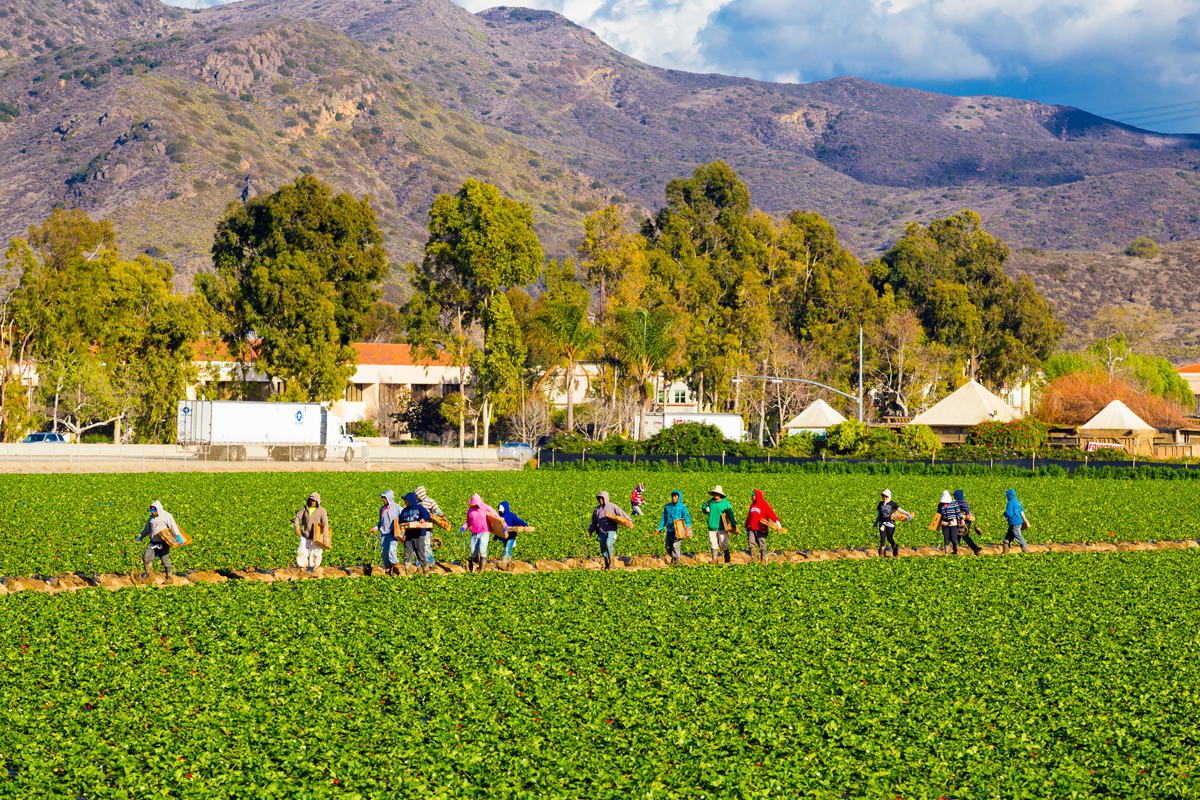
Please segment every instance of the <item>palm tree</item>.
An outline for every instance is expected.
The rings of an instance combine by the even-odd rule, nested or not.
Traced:
[[[528,337],[532,344],[544,350],[554,361],[552,368],[547,374],[560,367],[565,367],[565,375],[567,400],[567,432],[574,432],[574,388],[576,367],[580,359],[597,340],[598,335],[587,319],[587,302],[576,303],[566,299],[546,301],[531,319]]]
[[[641,401],[639,437],[646,438],[646,416],[651,395],[649,382],[651,377],[661,372],[674,357],[680,345],[672,331],[676,315],[666,307],[660,307],[650,311],[642,308],[620,309],[616,312],[614,322],[610,331],[612,349],[627,373],[638,381]]]

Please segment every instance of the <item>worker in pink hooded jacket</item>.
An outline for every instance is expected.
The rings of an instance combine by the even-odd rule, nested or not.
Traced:
[[[468,552],[468,568],[470,572],[483,571],[490,535],[490,529],[488,523],[488,514],[500,518],[503,523],[503,516],[497,513],[495,509],[483,502],[479,494],[475,492],[470,499],[466,520],[459,532],[470,533]],[[507,531],[507,524],[504,524],[504,530]]]

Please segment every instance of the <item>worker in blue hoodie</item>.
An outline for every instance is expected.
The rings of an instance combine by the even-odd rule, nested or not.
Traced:
[[[518,532],[513,528],[527,528],[528,524],[512,512],[509,501],[502,501],[497,508],[507,527],[504,554],[500,564],[502,569],[507,567],[510,563]]]
[[[686,529],[684,533],[687,538],[691,536],[692,521],[689,510],[682,502],[682,493],[675,489],[671,494],[671,501],[664,506],[658,532],[666,531],[665,546],[666,555],[672,567],[678,565],[681,554],[681,539],[677,536],[675,521],[682,520]]]
[[[404,573],[408,575],[414,562],[423,575],[428,575],[432,570],[425,559],[425,546],[428,529],[424,528],[406,529],[408,523],[431,522],[431,515],[414,491],[404,495],[405,507],[399,512],[398,519],[404,540]]]
[[[398,557],[398,541],[395,536],[394,524],[399,517],[401,510],[394,500],[394,494],[393,490],[387,490],[380,495],[384,502],[379,511],[377,525],[370,530],[379,534],[381,543],[381,563],[384,570],[389,574],[399,574]]]
[[[1005,518],[1007,525],[1007,532],[1003,544],[1003,553],[1009,553],[1011,543],[1014,539],[1018,542],[1022,552],[1030,552],[1022,533],[1025,517],[1023,506],[1017,498],[1013,489],[1008,489],[1006,494],[1007,500],[1005,512]]]

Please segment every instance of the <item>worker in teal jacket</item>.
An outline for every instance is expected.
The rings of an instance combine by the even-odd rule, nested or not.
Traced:
[[[665,548],[667,557],[672,565],[678,565],[681,553],[681,541],[676,532],[676,520],[682,520],[686,529],[685,535],[690,538],[692,522],[689,510],[682,502],[681,493],[676,490],[671,492],[671,502],[664,506],[662,517],[658,531],[660,532],[666,531]]]

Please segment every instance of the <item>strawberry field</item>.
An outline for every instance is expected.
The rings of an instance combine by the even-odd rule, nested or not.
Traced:
[[[369,558],[378,564],[377,540],[365,532],[374,524],[381,490],[392,489],[400,496],[422,482],[449,514],[455,529],[444,533],[439,559],[458,559],[455,531],[464,517],[466,499],[477,490],[494,506],[504,499],[537,530],[520,537],[515,554],[522,558],[557,558],[598,553],[595,540],[584,536],[596,492],[605,489],[628,511],[629,492],[638,481],[647,484],[647,517],[635,517],[635,529],[621,532],[616,544],[619,555],[661,554],[664,542],[656,531],[661,508],[674,488],[680,490],[697,523],[697,536],[684,544],[684,551],[704,550],[708,546],[698,510],[713,480],[721,480],[741,522],[753,488],[761,488],[783,520],[788,533],[772,536],[771,545],[779,550],[874,546],[871,524],[880,490],[890,487],[901,506],[918,514],[916,522],[900,525],[896,538],[901,545],[940,544],[940,535],[926,530],[942,489],[963,489],[983,529],[976,536],[981,543],[998,542],[1005,532],[1002,516],[1005,488],[1015,487],[1034,526],[1026,533],[1030,541],[1107,541],[1200,538],[1200,518],[1195,513],[1195,488],[1190,481],[1149,481],[1038,477],[1020,478],[915,476],[648,473],[530,472],[483,473],[273,474],[3,476],[0,481],[0,575],[65,574],[140,570],[140,550],[131,543],[145,522],[149,503],[160,498],[195,542],[174,555],[177,569],[276,567],[291,564],[297,547],[290,520],[310,491],[320,491],[332,523],[335,547],[325,556],[325,564],[354,566]]]
[[[716,568],[609,574],[577,572],[432,581],[342,580],[263,585],[237,582],[172,590],[11,595],[0,599],[0,797],[368,797],[906,797],[1185,797],[1200,793],[1200,680],[1197,554],[1179,551],[1025,558],[843,561],[734,570]]]

